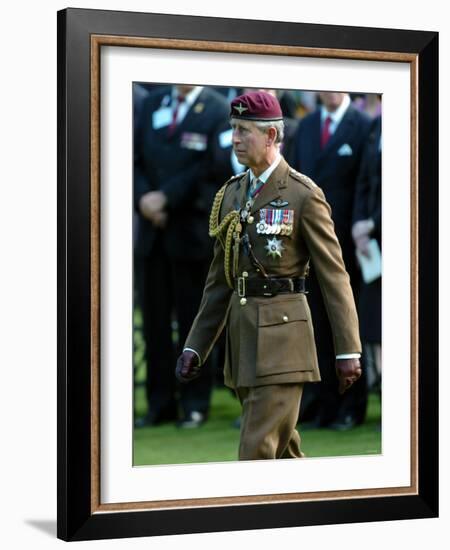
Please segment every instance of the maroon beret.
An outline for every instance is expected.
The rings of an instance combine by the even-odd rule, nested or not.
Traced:
[[[247,120],[263,121],[282,120],[283,118],[282,110],[278,101],[274,96],[266,92],[258,91],[254,91],[238,96],[232,100],[230,117]]]

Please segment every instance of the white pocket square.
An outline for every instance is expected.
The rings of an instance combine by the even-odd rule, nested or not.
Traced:
[[[233,130],[229,128],[229,130],[224,131],[219,134],[219,143],[221,148],[227,148],[232,146],[232,134]]]
[[[353,152],[352,149],[348,143],[344,144],[339,148],[338,153],[339,156],[351,156]]]

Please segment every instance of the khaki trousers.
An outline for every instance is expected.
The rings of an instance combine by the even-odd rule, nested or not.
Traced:
[[[296,428],[303,387],[303,383],[271,385],[254,387],[236,388],[236,392],[242,406],[241,426],[239,452],[239,460],[275,459],[282,458],[301,458],[305,456],[300,449],[301,440]]]

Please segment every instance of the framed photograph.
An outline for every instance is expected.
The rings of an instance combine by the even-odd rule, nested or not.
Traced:
[[[366,28],[77,9],[67,9],[58,13],[58,538],[80,540],[436,517],[438,513],[438,287],[437,283],[438,217],[438,34],[433,32]],[[380,98],[383,126],[382,148],[383,282],[383,377],[382,424],[378,448],[359,453],[324,453],[302,460],[237,460],[219,455],[210,460],[136,459],[134,371],[133,367],[135,310],[133,299],[133,184],[136,143],[133,120],[136,84],[149,88],[184,84],[191,87],[284,90],[298,98],[300,92],[337,91]],[[198,134],[184,133],[185,147],[201,151],[204,143]],[[152,124],[170,124],[162,110]],[[189,434],[182,436],[186,455],[191,444]],[[150,437],[145,445],[155,447],[164,443]]]

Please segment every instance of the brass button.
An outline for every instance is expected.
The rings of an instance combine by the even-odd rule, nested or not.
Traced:
[[[248,277],[248,272],[244,271],[242,274],[243,277]]]
[[[283,316],[283,321],[286,322],[290,321],[289,320],[288,316],[286,315]]]
[[[244,296],[242,299],[241,297],[240,304],[242,306],[246,305],[247,301],[247,300]]]
[[[248,220],[247,220],[249,224],[252,224],[254,221],[254,217],[250,215],[248,218]]]

